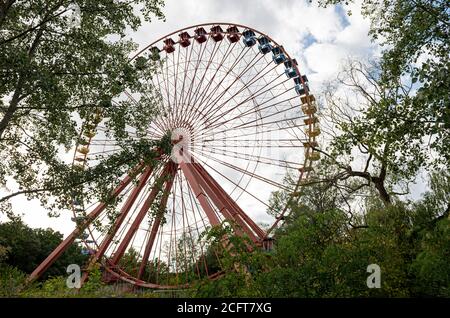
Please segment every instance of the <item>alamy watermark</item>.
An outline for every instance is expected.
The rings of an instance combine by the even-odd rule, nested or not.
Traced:
[[[67,268],[67,273],[70,274],[66,280],[66,286],[70,289],[77,288],[77,289],[81,288],[81,270],[79,265],[75,264],[70,264]]]
[[[371,264],[367,266],[367,273],[371,273],[367,278],[367,279],[366,283],[368,288],[381,288],[381,269],[379,265],[375,264]]]

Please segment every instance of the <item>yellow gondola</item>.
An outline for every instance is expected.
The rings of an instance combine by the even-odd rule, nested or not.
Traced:
[[[316,161],[320,159],[320,153],[316,151],[311,151],[313,152],[307,152],[306,156],[309,160],[314,161]]]
[[[310,137],[318,137],[316,136],[320,135],[321,131],[319,126],[317,125],[315,126],[311,129],[307,129],[305,130],[306,134]]]
[[[317,117],[313,116],[314,117],[310,117],[305,119],[304,120],[305,125],[315,124],[319,122],[319,119]]]
[[[301,107],[303,113],[307,115],[311,115],[314,114],[317,110],[315,104],[303,104]]]
[[[95,135],[96,134],[95,131],[91,130],[87,130],[83,133],[84,135],[85,136],[89,138],[93,138]]]
[[[78,152],[85,155],[89,153],[89,148],[87,147],[81,147],[77,149]]]

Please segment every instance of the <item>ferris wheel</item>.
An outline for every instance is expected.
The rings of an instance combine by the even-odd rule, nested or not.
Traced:
[[[227,220],[237,235],[245,235],[258,247],[271,249],[273,231],[283,219],[288,210],[287,206],[276,208],[269,203],[273,192],[282,191],[289,196],[288,201],[300,195],[302,182],[307,179],[312,169],[312,163],[320,157],[316,138],[320,133],[315,99],[309,90],[307,77],[300,73],[297,61],[289,55],[282,46],[269,36],[247,26],[225,23],[193,25],[171,33],[153,42],[132,58],[160,65],[149,83],[160,98],[159,108],[143,136],[135,137],[159,140],[169,133],[173,146],[170,154],[160,150],[155,164],[140,164],[129,174],[122,177],[118,186],[111,194],[118,202],[118,212],[112,223],[107,214],[105,202],[84,202],[74,199],[72,204],[76,228],[31,275],[31,279],[38,277],[77,239],[81,239],[90,258],[83,280],[87,279],[90,268],[96,263],[101,264],[109,281],[122,280],[138,286],[164,289],[186,287],[196,280],[207,278],[213,279],[221,274],[217,256],[203,239],[203,233],[213,226],[222,226]],[[100,113],[83,126],[82,140],[75,150],[73,165],[82,168],[95,161],[94,156],[106,157],[120,151],[120,147],[111,136],[105,133],[107,121]],[[124,92],[121,97],[138,102],[142,96],[138,93]],[[284,181],[287,174],[299,181],[294,188]],[[95,227],[95,222],[108,230],[102,231]],[[135,134],[132,125],[127,125],[130,134]]]

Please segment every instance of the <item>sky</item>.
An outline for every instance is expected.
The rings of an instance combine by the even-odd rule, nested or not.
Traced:
[[[285,50],[298,61],[301,72],[308,76],[312,91],[320,91],[321,86],[327,81],[333,78],[340,69],[344,60],[348,58],[358,58],[369,59],[379,54],[379,48],[370,41],[368,36],[369,22],[359,14],[358,3],[352,5],[344,9],[340,7],[320,8],[304,0],[226,0],[210,0],[206,1],[190,0],[167,0],[163,11],[166,18],[165,22],[156,20],[150,23],[144,23],[137,32],[128,34],[142,48],[168,33],[195,24],[214,22],[236,23],[246,25],[267,34],[284,46]],[[11,201],[15,212],[23,214],[23,220],[32,227],[50,227],[67,235],[72,231],[74,223],[70,221],[73,212],[68,211],[57,218],[48,218],[46,210],[42,208],[38,202],[28,201],[23,197],[16,197]],[[344,11],[348,9],[352,10],[352,15],[348,17]]]

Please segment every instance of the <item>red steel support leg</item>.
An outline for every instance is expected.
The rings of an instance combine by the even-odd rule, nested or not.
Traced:
[[[87,215],[85,220],[82,224],[77,226],[75,230],[62,242],[58,245],[46,259],[33,271],[27,279],[27,282],[31,282],[39,278],[73,243],[76,238],[95,220],[106,207],[106,203],[101,203],[96,206],[96,208]],[[116,189],[112,192],[111,196],[116,197],[120,194],[133,179],[130,175],[127,175],[119,184]],[[143,166],[139,166],[133,171],[138,172]]]
[[[142,277],[150,255],[161,221],[162,217],[159,213],[164,210],[167,204],[168,199],[174,180],[177,168],[177,165],[174,165],[171,177],[167,182],[164,190],[159,209],[158,214],[155,218],[151,230],[150,235],[145,248],[141,263],[137,277],[138,281]]]
[[[206,170],[199,163],[194,163],[197,169],[204,175],[206,179],[214,185],[220,195],[223,196],[227,203],[231,205],[230,209],[236,211],[239,216],[247,223],[261,240],[265,237],[265,232],[251,219],[223,189]]]
[[[112,258],[111,263],[116,265],[125,252],[126,249],[135,233],[145,217],[154,200],[161,189],[155,185],[152,189],[133,222],[119,246],[114,254]],[[170,162],[165,165],[163,170],[158,178],[155,182],[156,184],[162,181],[164,177],[167,177],[173,168],[174,163]],[[173,179],[174,173],[172,173],[171,178],[173,183]],[[165,182],[168,184],[170,182]],[[171,182],[170,185],[171,188]]]
[[[199,179],[198,181],[191,170],[193,169],[192,164],[183,162],[179,164],[182,171],[194,193],[202,208],[208,217],[209,221],[212,226],[216,226],[220,224],[220,222],[214,211],[208,201],[206,196],[204,192],[201,188],[199,184]]]
[[[112,228],[112,231],[108,233],[96,252],[91,258],[86,272],[82,275],[81,284],[85,282],[89,274],[89,271],[96,262],[103,256],[111,242],[114,236],[118,230],[125,219],[132,206],[145,185],[153,170],[153,166],[148,166],[144,172],[141,176],[137,184],[123,206],[119,215]]]
[[[200,184],[214,204],[225,217],[227,220],[238,223],[241,227],[235,229],[238,235],[242,234],[241,229],[251,238],[253,242],[259,241],[252,231],[248,226],[239,216],[232,205],[223,194],[223,189],[219,186],[214,183],[210,175],[205,175],[198,167],[199,164],[196,163],[191,166],[195,169],[192,169],[198,180],[200,180]]]

